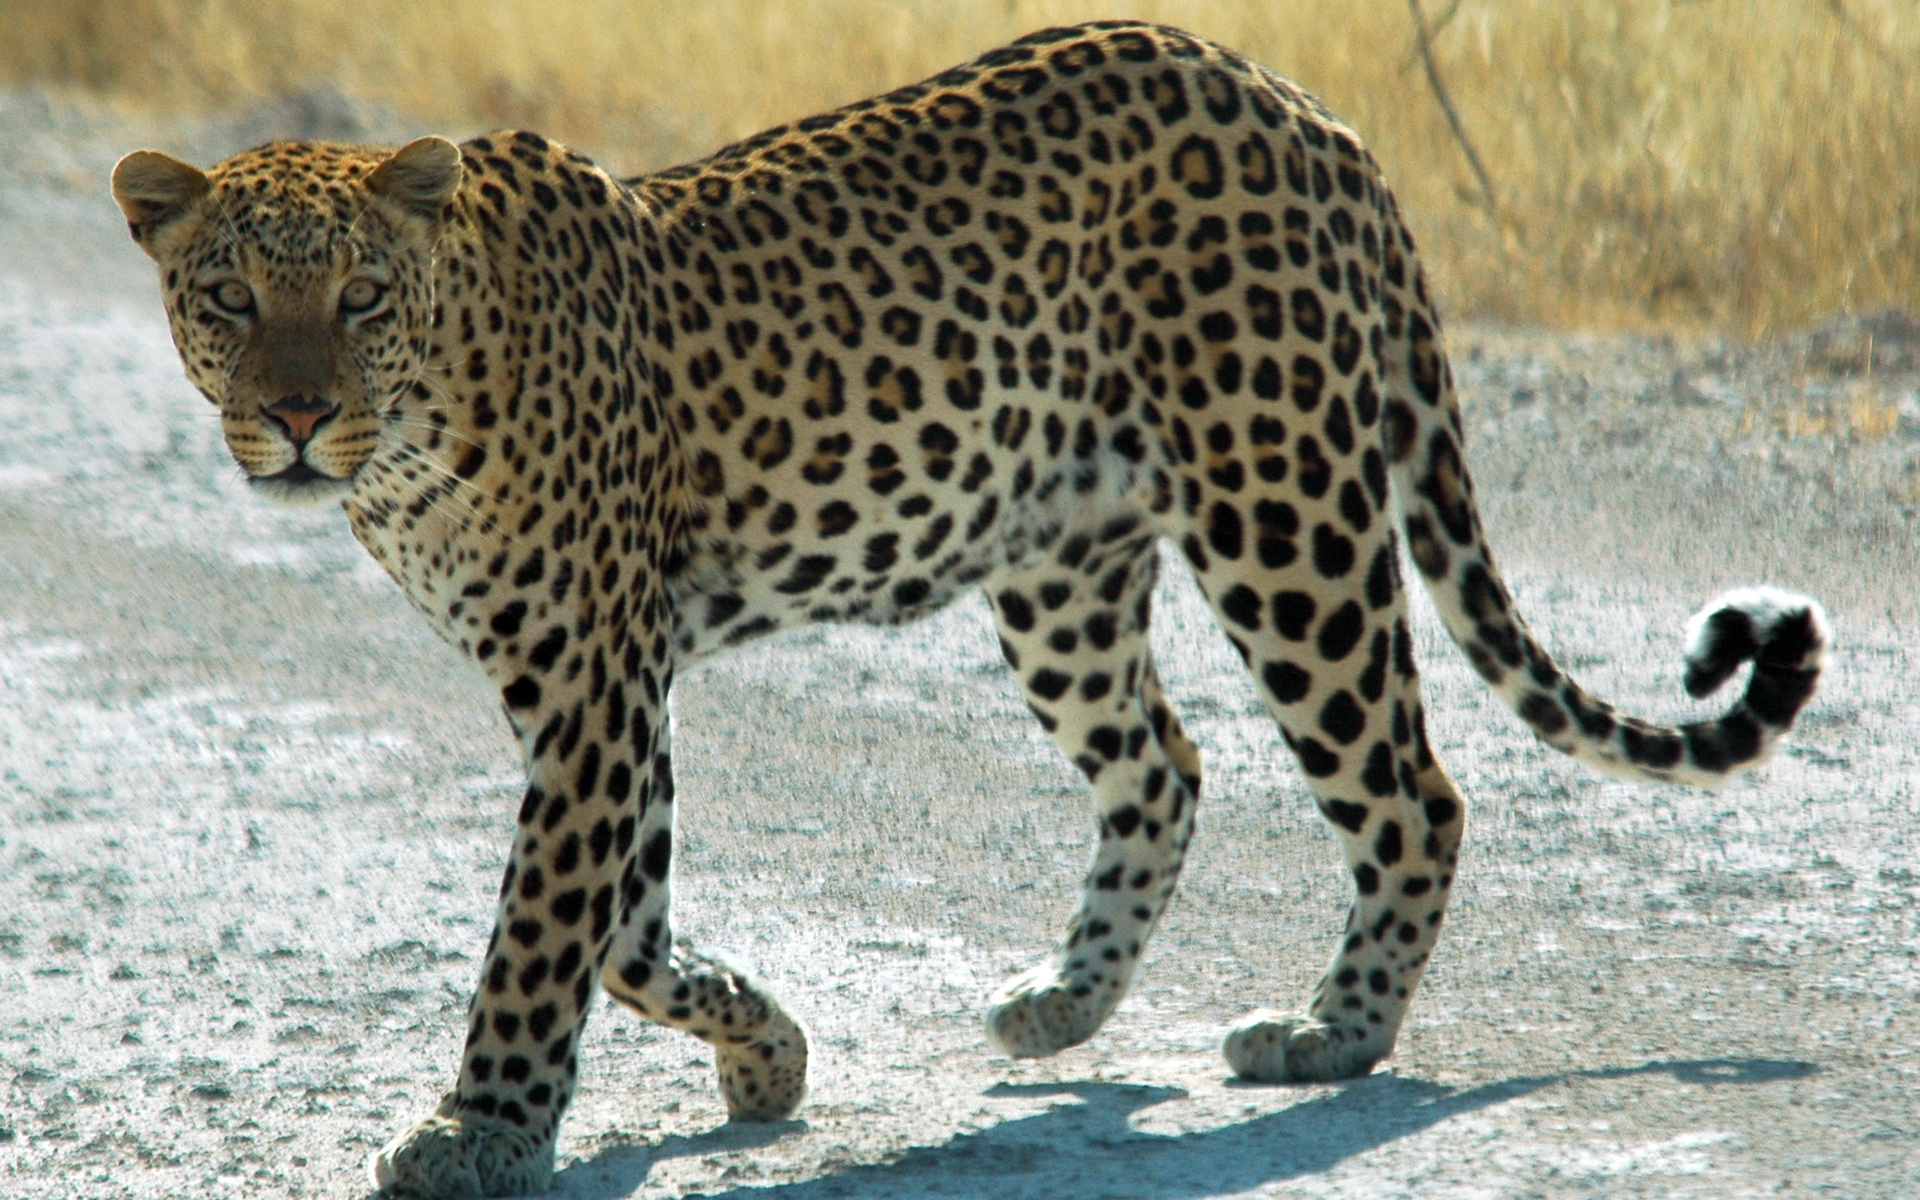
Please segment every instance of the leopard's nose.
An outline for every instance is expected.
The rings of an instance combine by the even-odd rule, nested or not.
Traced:
[[[281,399],[263,409],[264,415],[281,429],[296,446],[304,445],[311,437],[318,426],[339,411],[338,404],[319,397],[295,394]]]

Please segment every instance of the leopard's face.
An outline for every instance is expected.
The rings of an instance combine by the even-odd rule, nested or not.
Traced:
[[[115,193],[137,241],[158,263],[171,332],[189,379],[219,410],[228,448],[254,488],[282,503],[307,504],[345,496],[359,470],[373,457],[404,393],[434,387],[424,374],[433,317],[434,248],[448,203],[463,177],[457,150],[441,139],[423,139],[391,157],[347,147],[276,143],[230,160],[209,173],[149,151],[128,156],[115,171]]]

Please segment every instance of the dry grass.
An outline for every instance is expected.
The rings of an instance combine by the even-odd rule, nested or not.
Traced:
[[[666,164],[760,127],[923,76],[1038,25],[1125,14],[1181,25],[1251,54],[1317,91],[1365,135],[1390,172],[1452,311],[1554,324],[1653,325],[1759,334],[1849,311],[1920,304],[1920,8],[1906,0],[1429,0],[1437,61],[1494,183],[1499,213],[1490,217],[1415,58],[1407,6],[1375,0],[1330,5],[1321,0],[1186,0],[1105,4],[1065,0],[288,0],[39,0],[9,5],[0,47],[0,80],[76,88],[138,105],[189,109],[330,82],[455,133],[521,123],[599,151],[631,169]]]

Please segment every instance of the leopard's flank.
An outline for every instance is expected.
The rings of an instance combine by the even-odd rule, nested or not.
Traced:
[[[1201,763],[1156,675],[1147,637],[1159,542],[1177,545],[1254,678],[1348,860],[1355,899],[1325,975],[1299,1010],[1253,1013],[1225,1036],[1230,1068],[1255,1081],[1327,1080],[1363,1074],[1392,1050],[1453,888],[1466,807],[1426,739],[1401,564],[1401,546],[1476,669],[1540,738],[1602,770],[1630,778],[1710,783],[1761,760],[1814,691],[1827,634],[1818,605],[1782,591],[1736,591],[1695,619],[1687,686],[1704,695],[1751,661],[1745,692],[1720,719],[1670,729],[1619,715],[1568,677],[1528,632],[1482,538],[1436,309],[1391,192],[1353,131],[1268,69],[1174,29],[1116,22],[1040,32],[931,80],[759,135],[690,166],[625,181],[527,131],[385,149],[274,142],[204,171],[148,150],[120,162],[113,189],[136,240],[156,261],[186,375],[217,407],[232,455],[263,494],[284,501],[338,500],[355,534],[433,625],[493,681],[529,775],[454,1086],[433,1113],[374,1157],[378,1184],[425,1197],[514,1194],[544,1188],[576,1077],[583,1018],[600,987],[643,1017],[708,1040],[734,1117],[782,1119],[803,1100],[807,1035],[763,985],[672,936],[673,796],[667,705],[676,670],[743,641],[815,621],[905,622],[982,587],[1031,710],[1092,784],[1099,833],[1081,902],[1056,949],[990,1001],[986,1038],[1006,1054],[1047,1055],[1090,1038],[1119,1003],[1178,879],[1201,788]]]

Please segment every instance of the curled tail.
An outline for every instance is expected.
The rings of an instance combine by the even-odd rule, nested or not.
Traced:
[[[1670,727],[1625,717],[1581,688],[1540,646],[1517,611],[1488,550],[1460,445],[1460,417],[1437,327],[1408,239],[1401,240],[1408,257],[1398,270],[1390,252],[1383,281],[1382,438],[1403,519],[1410,557],[1426,581],[1449,633],[1484,678],[1543,741],[1612,776],[1713,785],[1764,760],[1815,691],[1830,634],[1826,616],[1818,602],[1796,593],[1764,587],[1736,589],[1714,600],[1688,623],[1685,687],[1696,698],[1713,692],[1747,661],[1754,665],[1745,692],[1725,714],[1713,720]]]

